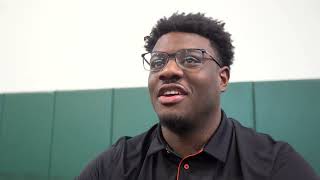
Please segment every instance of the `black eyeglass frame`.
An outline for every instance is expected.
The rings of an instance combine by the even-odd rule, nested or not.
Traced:
[[[167,64],[172,56],[173,57],[175,58],[175,61],[178,65],[176,56],[177,52],[178,52],[182,50],[198,50],[202,52],[203,56],[203,60],[207,59],[211,59],[212,60],[221,68],[222,68],[222,65],[209,53],[204,49],[191,48],[189,49],[181,49],[174,53],[169,54],[169,53],[159,51],[149,52],[141,54],[141,56],[143,60],[143,64],[146,63],[150,66],[150,62],[145,58],[145,55],[157,52],[166,54],[168,58],[167,59],[165,64],[161,69],[153,70],[145,68],[145,65],[143,65],[145,70],[153,72],[157,72],[162,70]],[[208,54],[210,58],[205,58],[204,54]]]

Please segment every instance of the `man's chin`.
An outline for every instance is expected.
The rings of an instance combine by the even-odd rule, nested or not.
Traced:
[[[191,119],[188,118],[183,116],[180,116],[176,114],[166,114],[164,115],[159,115],[159,119],[161,126],[165,127],[171,131],[177,134],[181,135],[188,134],[193,131],[195,126],[192,123]]]

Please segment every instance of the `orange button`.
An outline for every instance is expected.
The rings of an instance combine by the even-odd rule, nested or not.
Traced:
[[[188,164],[184,164],[184,169],[188,170],[189,169],[189,165]]]

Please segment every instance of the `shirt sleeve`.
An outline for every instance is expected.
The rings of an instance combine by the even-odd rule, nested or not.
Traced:
[[[109,180],[110,178],[110,174],[112,171],[111,167],[112,169],[113,155],[114,147],[111,147],[111,148],[107,150],[102,153],[95,159],[90,162],[82,171],[79,176],[75,177],[75,180]]]
[[[286,144],[284,148],[280,151],[274,165],[273,171],[272,175],[271,180],[282,180],[286,179],[303,180],[320,180],[320,179],[310,165],[303,159],[301,155],[296,152],[290,145]]]

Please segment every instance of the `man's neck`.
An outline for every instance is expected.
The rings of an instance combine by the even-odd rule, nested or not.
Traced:
[[[205,122],[208,122],[204,124],[203,125],[203,126],[196,129],[192,132],[188,134],[180,135],[174,132],[173,132],[167,128],[162,126],[161,128],[162,132],[164,138],[168,144],[175,152],[175,153],[179,154],[182,158],[195,153],[202,149],[206,143],[207,143],[210,138],[216,131],[220,123],[221,119],[221,110],[219,110],[212,118]]]

